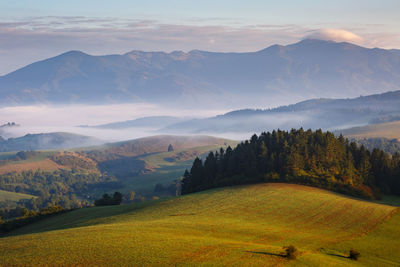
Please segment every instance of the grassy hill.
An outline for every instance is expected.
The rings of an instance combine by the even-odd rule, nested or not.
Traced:
[[[379,138],[379,137],[391,139],[398,139],[400,142],[400,121],[396,121],[392,122],[384,123],[351,128],[337,131],[348,137],[357,138]]]
[[[25,194],[0,190],[0,202],[5,201],[18,201],[22,199],[27,199],[36,198],[36,196]]]
[[[171,144],[175,150],[182,150],[195,147],[204,146],[214,145],[218,146],[222,146],[232,142],[231,140],[209,136],[198,135],[188,136],[166,135],[160,135],[156,136],[147,137],[126,141],[107,144],[105,146],[95,149],[94,152],[102,152],[105,154],[116,154],[122,156],[135,156],[147,154],[152,153],[164,152],[168,151],[168,146]]]
[[[19,229],[11,235],[0,239],[0,265],[97,265],[118,266],[122,265],[159,266],[218,265],[241,266],[312,265],[348,266],[370,264],[377,266],[395,266],[400,264],[400,215],[396,207],[359,200],[319,189],[304,186],[287,184],[261,184],[248,186],[215,189],[168,200],[118,206],[87,208],[66,213]],[[296,261],[289,261],[281,256],[282,246],[294,244],[302,252]],[[344,257],[350,248],[361,251],[361,258],[357,263]]]
[[[61,169],[69,170],[70,168],[83,169],[90,171],[98,172],[96,165],[92,160],[84,156],[84,155],[73,152],[65,151],[35,151],[33,156],[29,156],[25,159],[12,160],[17,154],[8,152],[4,153],[0,153],[0,157],[12,159],[0,165],[0,175],[12,172],[16,172],[19,173],[23,171],[28,171],[30,170],[35,171],[39,170],[48,171],[53,171]]]

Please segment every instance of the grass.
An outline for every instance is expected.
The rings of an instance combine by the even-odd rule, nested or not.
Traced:
[[[342,130],[341,131],[344,135],[348,137],[361,138],[381,138],[396,139],[400,140],[400,121],[391,122],[378,124],[369,125],[360,127],[356,127],[348,129]]]
[[[0,202],[7,201],[15,201],[15,202],[23,199],[27,199],[36,198],[36,196],[20,193],[12,192],[1,190],[0,191]]]
[[[0,175],[12,172],[19,172],[31,170],[34,171],[38,170],[38,169],[46,171],[52,171],[60,169],[69,169],[64,166],[62,166],[47,158],[46,159],[35,161],[18,161],[14,162],[11,164],[0,166]]]
[[[343,254],[354,248],[361,253],[360,262],[366,265],[373,266],[400,266],[400,215],[398,212],[395,216],[377,227],[377,228],[366,235],[334,245],[332,248],[340,254]]]
[[[256,185],[217,189],[167,200],[120,206],[88,208],[74,211],[54,217],[20,229],[9,236],[0,239],[0,265],[43,265],[158,266],[191,266],[195,265],[212,266],[228,265],[233,266],[244,266],[309,265],[346,266],[374,263],[375,266],[390,265],[400,265],[399,254],[392,256],[399,249],[400,217],[396,207],[354,199],[320,189],[297,185],[283,184],[260,184]],[[284,253],[282,246],[293,245],[300,251],[297,260],[289,261],[281,255]],[[344,257],[351,247],[361,252],[360,261],[355,262]],[[384,251],[384,247],[390,247],[389,251]]]
[[[19,172],[31,170],[35,171],[39,169],[42,170],[52,171],[60,169],[65,169],[65,167],[58,164],[48,158],[57,152],[51,151],[41,151],[37,155],[31,156],[27,160],[10,161],[5,165],[0,165],[0,175],[12,172]],[[4,153],[0,153],[0,158],[6,159],[15,155],[15,152],[6,152]]]
[[[10,161],[9,164],[15,164],[27,162],[33,162],[40,161],[49,157],[58,152],[54,151],[46,150],[42,150],[36,152],[40,152],[35,155],[29,156],[29,158],[25,160],[14,161]],[[16,154],[16,152],[0,152],[0,159],[6,159],[13,158]]]

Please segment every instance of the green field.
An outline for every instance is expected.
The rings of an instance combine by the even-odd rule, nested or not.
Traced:
[[[171,199],[128,205],[80,209],[45,220],[18,230],[11,236],[0,238],[0,265],[63,265],[142,266],[188,266],[193,265],[216,266],[222,265],[233,266],[319,265],[334,266],[368,265],[381,266],[398,266],[400,262],[400,216],[397,207],[359,200],[319,189],[299,185],[281,184],[262,184],[255,185],[217,189]],[[290,261],[281,256],[282,246],[294,244],[302,252],[297,260]],[[361,251],[361,258],[356,262],[345,258],[350,248]]]
[[[23,199],[27,199],[36,198],[36,196],[20,193],[12,192],[1,190],[0,191],[0,202],[5,201],[18,201]]]

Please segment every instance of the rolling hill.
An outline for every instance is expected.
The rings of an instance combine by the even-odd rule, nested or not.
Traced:
[[[399,244],[400,234],[399,227],[400,219],[398,207],[357,200],[327,191],[298,185],[284,184],[260,184],[255,185],[216,189],[167,200],[128,205],[80,209],[44,220],[19,229],[7,236],[0,238],[0,265],[83,265],[112,266],[129,265],[152,266],[187,266],[191,265],[224,266],[277,266],[285,265],[318,266],[322,264],[332,266],[354,266],[361,265],[398,266],[400,262]],[[296,260],[290,261],[282,257],[283,247],[292,244],[300,250],[300,255]],[[351,247],[361,252],[361,258],[356,262],[346,258]]]
[[[34,151],[13,153],[9,152],[0,154],[0,188],[12,192],[21,192],[40,196],[40,205],[46,205],[55,201],[60,205],[66,204],[56,197],[71,196],[71,200],[86,201],[101,197],[105,193],[113,193],[117,190],[125,194],[135,190],[137,197],[150,198],[154,196],[176,195],[176,189],[155,192],[155,186],[160,183],[166,188],[182,176],[185,169],[189,168],[195,157],[205,157],[209,151],[214,151],[222,147],[233,146],[238,143],[235,141],[207,136],[155,136],[86,148],[77,148],[66,151]],[[8,199],[0,200],[0,205],[7,205]],[[173,146],[173,150],[169,151],[169,145]],[[24,203],[29,207],[31,208],[31,204]]]
[[[96,150],[101,151],[110,154],[115,154],[127,156],[134,156],[158,152],[164,152],[168,151],[168,146],[172,145],[174,149],[178,150],[201,146],[214,145],[223,145],[230,141],[229,139],[218,138],[210,136],[200,135],[185,136],[167,135],[156,135],[132,140],[114,143],[106,144],[103,149],[101,147]]]
[[[122,55],[92,56],[79,51],[72,51],[30,65],[0,77],[0,101],[2,105],[65,103],[84,103],[88,104],[111,103],[140,101],[190,107],[194,105],[204,107],[240,107],[271,106],[318,97],[353,97],[399,89],[400,77],[400,54],[399,50],[370,49],[347,43],[340,43],[311,39],[307,39],[287,46],[274,45],[260,51],[245,53],[219,53],[194,50],[186,53],[179,51],[169,53],[133,51]]]
[[[102,172],[106,172],[114,175],[119,179],[122,184],[121,192],[125,192],[131,190],[141,194],[154,194],[154,187],[157,183],[168,184],[180,177],[186,168],[190,168],[191,164],[195,157],[203,157],[210,151],[218,150],[221,147],[234,146],[239,142],[226,139],[207,136],[183,136],[161,135],[114,143],[106,144],[106,145],[85,151],[88,157],[95,160],[98,164],[98,169]],[[173,151],[168,151],[169,144],[173,146]]]
[[[63,149],[77,147],[89,146],[102,144],[103,142],[97,139],[92,137],[69,133],[61,132],[57,132],[53,133],[28,134],[24,136],[15,138],[10,138],[6,140],[0,140],[0,152],[19,151],[35,150],[58,149]]]
[[[22,199],[29,199],[36,198],[36,196],[25,194],[0,190],[0,202],[7,201],[14,201],[16,202]]]
[[[396,139],[400,141],[400,121],[392,121],[394,122],[381,123],[379,124],[369,125],[341,130],[340,132],[344,135],[351,137],[358,138],[378,138],[380,137],[390,139]]]

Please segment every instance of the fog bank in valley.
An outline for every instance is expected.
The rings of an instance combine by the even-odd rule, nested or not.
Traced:
[[[0,127],[0,135],[4,138],[13,138],[31,134],[57,132],[67,132],[90,136],[109,142],[133,139],[151,135],[163,134],[158,129],[146,127],[139,127],[124,129],[103,129],[78,126],[92,126],[150,116],[175,116],[189,119],[194,118],[203,118],[213,116],[227,112],[227,110],[207,110],[193,109],[167,108],[158,105],[142,103],[136,103],[134,104],[91,105],[45,106],[24,106],[6,107],[0,108],[0,126],[9,122],[14,122],[20,126],[8,127]],[[187,134],[183,132],[175,134]]]

